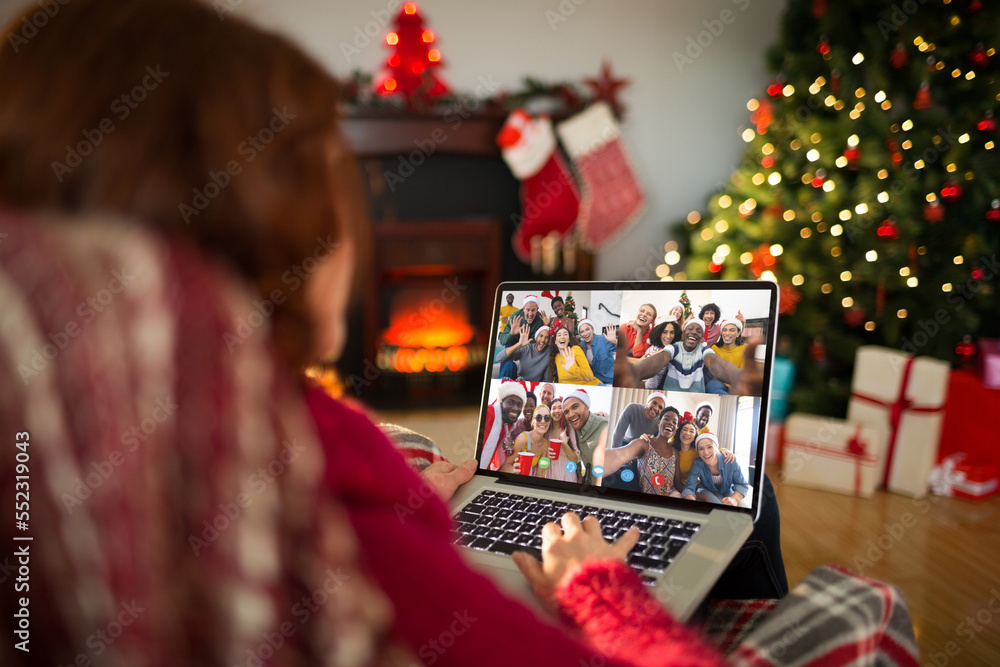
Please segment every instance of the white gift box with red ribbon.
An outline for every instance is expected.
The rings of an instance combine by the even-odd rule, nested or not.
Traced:
[[[958,453],[947,457],[932,469],[929,477],[930,491],[936,495],[958,497],[975,501],[981,500],[997,492],[1000,487],[1000,474],[996,463],[975,462],[968,459],[964,453]]]
[[[880,484],[892,491],[916,497],[925,495],[928,487],[928,476],[937,459],[950,367],[946,362],[926,357],[916,357],[897,350],[876,346],[861,346],[857,351],[847,421],[887,428],[889,433],[884,457],[879,466]]]
[[[828,490],[868,498],[873,494],[878,482],[879,467],[888,433],[884,427],[850,423],[843,420],[798,413],[788,416],[784,429],[783,461],[781,471],[781,481],[793,485]]]

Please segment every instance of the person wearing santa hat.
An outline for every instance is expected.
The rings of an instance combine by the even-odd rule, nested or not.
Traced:
[[[566,419],[575,431],[582,462],[590,473],[594,463],[594,453],[599,443],[604,442],[607,436],[607,429],[608,419],[593,413],[591,409],[591,398],[585,389],[579,388],[571,392],[563,398],[563,406]]]
[[[711,402],[703,401],[697,405],[694,412],[695,424],[699,431],[699,433],[702,433],[710,431],[708,424],[711,417],[714,413],[714,406]]]
[[[526,398],[526,390],[520,382],[512,381],[503,381],[498,388],[498,398],[488,406],[484,435],[484,444],[479,463],[481,469],[498,470],[512,450],[513,442],[511,435],[521,414]]]
[[[711,348],[703,343],[705,324],[698,318],[692,318],[684,325],[681,340],[672,344],[660,352],[637,362],[633,367],[636,376],[640,378],[651,377],[666,366],[662,389],[669,391],[680,391],[706,393],[706,368],[714,376],[729,384],[737,383],[741,370],[730,362],[718,357]]]
[[[533,338],[538,329],[545,324],[543,320],[547,319],[544,313],[539,313],[540,299],[537,295],[529,294],[522,299],[521,308],[511,314],[506,325],[498,336],[498,344],[504,347],[508,347],[516,343],[520,334],[512,331],[511,326],[516,316],[529,327],[529,338]]]
[[[512,321],[511,331],[518,333],[518,338],[512,345],[498,350],[494,362],[501,365],[497,377],[501,378],[520,379],[533,382],[539,382],[547,378],[550,356],[548,346],[550,338],[550,329],[545,326],[539,327],[531,341],[530,334],[530,327],[515,315]]]
[[[585,318],[579,322],[580,347],[585,354],[594,375],[602,382],[609,385],[612,383],[617,344],[617,340],[612,340],[606,335],[597,335],[597,327],[591,319]]]
[[[720,339],[712,348],[713,352],[720,358],[730,362],[738,368],[742,369],[744,360],[746,344],[741,334],[745,325],[741,319],[732,320],[723,320],[720,324]],[[706,384],[709,393],[724,394],[728,392],[729,386],[721,380],[714,378]]]
[[[702,433],[697,436],[695,443],[699,457],[693,464],[682,494],[682,498],[694,500],[697,496],[714,503],[736,506],[745,496],[748,490],[748,485],[738,463],[730,462],[719,456],[718,438],[711,433]]]
[[[646,396],[645,405],[638,403],[631,403],[625,406],[618,420],[609,446],[614,447],[623,446],[639,438],[644,434],[653,435],[657,434],[657,421],[660,413],[666,405],[666,397],[663,392],[655,391]]]

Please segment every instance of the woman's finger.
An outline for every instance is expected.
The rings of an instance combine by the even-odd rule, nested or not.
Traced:
[[[587,515],[582,521],[582,527],[584,532],[590,535],[603,537],[600,524],[597,518],[591,515]]]
[[[563,530],[567,537],[571,537],[582,530],[582,525],[579,517],[573,512],[568,512],[563,515],[561,521]]]
[[[633,547],[636,545],[640,537],[640,532],[637,526],[633,526],[616,541],[612,546],[615,555],[624,560]]]

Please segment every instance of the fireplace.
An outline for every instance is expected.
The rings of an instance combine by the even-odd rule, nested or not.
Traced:
[[[360,160],[371,211],[371,254],[363,281],[363,293],[352,313],[347,348],[338,366],[349,393],[377,407],[416,407],[478,403],[484,382],[495,289],[501,280],[524,280],[536,277],[531,268],[515,258],[509,243],[520,208],[519,185],[502,159],[494,139],[505,119],[504,115],[429,115],[373,112],[346,116],[341,127],[346,140]],[[589,279],[591,256],[581,252],[573,275],[547,275],[551,279]]]

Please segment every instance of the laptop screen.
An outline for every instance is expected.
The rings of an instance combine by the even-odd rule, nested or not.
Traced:
[[[480,472],[520,483],[666,504],[703,503],[741,508],[756,515],[753,490],[763,481],[763,449],[777,310],[777,289],[773,283],[744,281],[689,281],[621,284],[611,283],[504,283],[498,288],[487,384],[484,393],[477,452]]]

